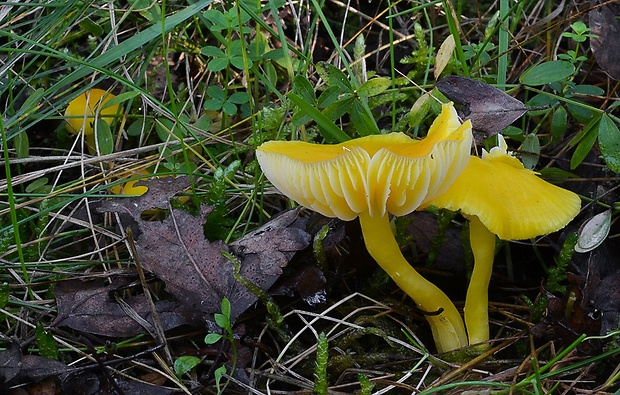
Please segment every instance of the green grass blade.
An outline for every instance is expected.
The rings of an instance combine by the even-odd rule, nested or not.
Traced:
[[[291,92],[286,96],[304,112],[310,116],[318,125],[320,127],[324,137],[329,141],[345,142],[351,138],[346,133],[339,128],[321,112],[297,95]]]

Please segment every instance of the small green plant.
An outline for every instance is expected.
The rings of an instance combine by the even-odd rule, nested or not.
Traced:
[[[595,34],[590,33],[590,29],[583,21],[578,21],[571,24],[572,32],[564,32],[561,36],[572,39],[576,43],[575,50],[569,50],[564,54],[558,54],[558,58],[569,61],[572,63],[578,63],[586,61],[587,57],[584,55],[579,55],[580,44],[584,43],[588,38],[596,37]]]
[[[229,300],[225,296],[221,303],[221,313],[214,314],[215,323],[221,328],[223,333],[213,333],[207,334],[204,340],[206,344],[210,345],[218,342],[221,340],[226,340],[232,345],[233,357],[231,371],[234,371],[237,358],[237,350],[236,350],[230,317],[231,317],[231,305]],[[215,369],[214,376],[218,393],[222,395],[229,382],[222,384],[222,379],[227,371],[227,367],[223,365]]]
[[[315,376],[314,393],[320,395],[328,395],[328,387],[327,368],[329,353],[328,354],[329,349],[328,340],[324,332],[321,332],[317,340],[317,346],[315,368]]]
[[[235,172],[239,170],[241,164],[240,160],[236,160],[226,167],[219,167],[215,169],[213,176],[208,185],[208,191],[206,195],[206,202],[213,207],[213,211],[209,214],[209,218],[204,225],[204,230],[208,239],[212,240],[225,239],[230,234],[230,229],[234,223],[234,219],[230,217],[230,213],[226,205],[228,197],[227,190],[230,180],[234,179]]]
[[[360,395],[370,395],[375,386],[369,379],[368,376],[365,375],[361,373],[357,373],[357,377],[360,384]]]
[[[56,341],[53,336],[50,332],[46,331],[42,323],[38,321],[36,328],[36,333],[35,335],[38,347],[39,347],[39,354],[44,357],[52,359],[58,359],[58,346]]]
[[[221,87],[216,85],[212,85],[207,88],[207,95],[211,98],[204,102],[204,109],[210,111],[223,111],[226,115],[231,116],[237,114],[240,106],[242,109],[242,115],[249,116],[248,112],[247,103],[249,103],[249,96],[247,92],[243,91],[237,91],[227,96],[227,92]]]
[[[288,96],[298,109],[292,119],[293,124],[301,126],[312,120],[316,122],[324,138],[330,142],[340,142],[349,139],[351,135],[365,136],[379,133],[376,117],[370,109],[391,100],[392,96],[385,92],[392,85],[389,79],[381,77],[375,77],[368,80],[358,86],[355,75],[349,77],[338,68],[328,63],[317,64],[317,71],[327,85],[317,97],[310,81],[302,76],[295,76],[293,91]],[[334,123],[346,114],[349,116],[351,133],[343,133]]]
[[[545,287],[549,292],[563,294],[566,292],[566,285],[564,284],[571,259],[575,252],[575,246],[578,240],[578,236],[576,232],[571,232],[564,242],[561,250],[556,260],[556,265],[548,270],[548,274],[549,278]]]

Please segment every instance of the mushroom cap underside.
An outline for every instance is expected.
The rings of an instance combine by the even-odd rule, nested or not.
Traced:
[[[384,215],[386,211],[396,215],[404,215],[414,210],[430,199],[443,193],[465,166],[470,157],[471,135],[471,122],[460,123],[452,104],[446,104],[424,140],[414,140],[401,133],[368,136],[333,145],[320,145],[301,142],[271,141],[259,146],[256,154],[265,175],[280,191],[300,204],[329,217],[336,217],[347,220],[355,219],[361,212],[369,211],[371,215]]]

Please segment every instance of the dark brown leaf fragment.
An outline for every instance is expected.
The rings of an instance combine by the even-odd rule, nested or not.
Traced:
[[[4,383],[9,381],[15,377],[20,371],[22,367],[22,355],[21,350],[19,346],[16,342],[11,342],[8,348],[0,352],[0,383]]]
[[[616,2],[606,2],[604,6],[597,7],[602,1],[591,1],[593,8],[589,13],[589,25],[591,32],[595,37],[590,37],[590,44],[595,58],[601,69],[613,79],[620,80],[620,21],[618,18],[620,15],[620,3]]]
[[[500,90],[486,83],[468,78],[455,76],[446,76],[436,84],[437,89],[454,102],[463,106],[462,111],[464,118],[471,120],[473,128],[487,133],[491,136],[498,133],[523,115],[527,110],[522,102]]]
[[[304,265],[289,276],[280,280],[274,287],[274,289],[270,292],[274,295],[284,295],[293,296],[295,291],[299,294],[304,302],[313,307],[326,302],[327,298],[325,287],[326,279],[322,271],[315,265]]]
[[[128,314],[112,296],[114,292],[126,286],[131,280],[127,278],[117,278],[108,286],[99,281],[65,281],[58,283],[54,290],[59,314],[53,324],[55,326],[64,326],[84,332],[112,337],[127,337],[149,332]],[[166,301],[156,301],[155,305],[164,331],[186,324],[194,324],[198,322],[186,318],[189,314],[183,314],[176,302]],[[152,315],[145,296],[141,294],[125,300],[127,306],[151,325],[153,325]]]
[[[599,334],[601,325],[600,317],[596,310],[589,305],[588,290],[586,286],[586,279],[581,276],[570,273],[568,273],[568,285],[566,294],[562,297],[558,297],[548,292],[544,291],[548,302],[546,314],[542,321],[531,329],[533,335],[546,341],[554,340],[569,343],[573,342],[578,337],[583,334],[594,336]],[[593,347],[597,345],[592,341],[589,345],[584,345],[588,348]]]

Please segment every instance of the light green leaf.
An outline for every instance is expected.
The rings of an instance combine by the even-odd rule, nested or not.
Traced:
[[[339,88],[335,86],[331,86],[333,87],[329,87],[321,93],[318,99],[317,104],[320,109],[324,109],[333,104],[338,100],[340,93]]]
[[[575,72],[575,68],[573,64],[567,61],[559,60],[544,62],[534,66],[525,71],[525,73],[520,76],[519,81],[525,85],[535,86],[547,84],[554,82],[563,80],[568,78]]]
[[[98,118],[95,132],[96,134],[97,143],[100,155],[104,155],[111,154],[114,149],[114,141],[112,133],[108,124],[104,121]]]
[[[598,247],[607,237],[609,233],[611,225],[612,214],[611,210],[607,210],[594,216],[584,223],[584,224],[579,231],[578,241],[574,248],[578,252],[583,253],[591,251]]]
[[[226,115],[231,116],[237,113],[237,106],[229,101],[226,101],[222,106],[222,110]]]
[[[205,336],[204,342],[209,345],[214,344],[221,340],[223,336],[220,334],[210,333]]]
[[[216,324],[222,328],[227,328],[229,325],[230,327],[230,322],[227,316],[223,315],[225,314],[216,313],[215,315],[214,313],[214,317]]]
[[[431,96],[428,92],[418,98],[412,107],[407,117],[408,122],[409,126],[414,127],[420,124],[426,116],[431,108],[431,104],[430,100]]]
[[[222,300],[221,305],[221,313],[228,318],[230,317],[231,313],[231,304],[228,298],[224,297]],[[238,164],[235,164],[235,168],[237,165]],[[231,168],[227,169],[228,170]]]
[[[301,75],[296,75],[294,79],[293,88],[293,92],[301,98],[309,103],[315,104],[316,100],[316,95],[314,90],[312,86],[305,76]]]
[[[351,120],[355,129],[360,136],[365,136],[373,134],[376,134],[376,125],[374,120],[371,116],[365,109],[358,99],[353,104],[351,110]]]
[[[538,136],[534,132],[526,136],[523,142],[522,147],[522,162],[524,166],[528,169],[533,170],[538,162],[540,154],[540,144]]]
[[[329,86],[338,86],[342,92],[352,93],[353,89],[349,80],[345,74],[341,70],[335,66],[329,63],[325,62],[321,62],[316,65],[317,71],[322,78],[326,80]]]
[[[573,170],[582,163],[585,158],[591,150],[593,146],[597,139],[598,134],[596,126],[598,126],[598,119],[595,125],[588,125],[585,130],[585,132],[582,136],[571,158],[570,165],[570,169]]]
[[[597,86],[593,85],[576,85],[567,91],[569,92],[567,93],[573,94],[599,96],[605,95],[605,90]]]
[[[32,183],[28,184],[25,190],[27,193],[31,193],[36,191],[40,188],[44,186],[48,183],[48,178],[46,177],[41,177],[32,182]]]
[[[225,93],[223,89],[219,86],[215,85],[212,85],[207,88],[207,96],[213,99],[219,100],[222,101],[225,99]]]
[[[249,102],[249,98],[248,93],[244,91],[239,91],[241,92],[236,92],[232,94],[228,100],[230,102],[236,104],[242,104],[247,103]]]
[[[215,58],[210,61],[209,61],[207,65],[207,69],[212,72],[216,72],[224,70],[228,65],[230,61],[226,58]]]
[[[222,12],[216,9],[209,9],[203,13],[203,17],[210,21],[213,24],[212,29],[218,31],[226,28],[229,26],[229,22]]]
[[[103,36],[104,32],[103,28],[98,24],[94,22],[89,18],[86,18],[79,23],[80,28],[81,28],[88,32],[94,36],[99,37]]]
[[[13,138],[13,142],[17,157],[20,158],[29,158],[29,141],[27,133],[23,131],[17,134]]]
[[[560,106],[555,109],[552,117],[551,128],[552,135],[554,141],[560,141],[566,129],[567,123],[567,112],[565,108]]]
[[[201,49],[201,52],[203,55],[217,57],[226,57],[226,53],[219,48],[214,46],[206,46]]]
[[[151,128],[153,123],[151,119],[140,118],[135,121],[128,126],[126,132],[128,136],[136,137],[141,135],[142,132],[148,133]]]
[[[358,90],[359,96],[364,97],[368,97],[375,96],[387,90],[391,85],[391,80],[387,78],[380,77],[376,77],[369,80],[362,84]]]
[[[613,172],[618,173],[620,172],[620,131],[614,121],[606,114],[604,114],[601,119],[599,124],[598,135],[599,146],[604,160],[608,166]]]
[[[179,378],[185,374],[190,371],[195,367],[201,362],[200,358],[193,356],[181,356],[174,361],[174,370]]]

